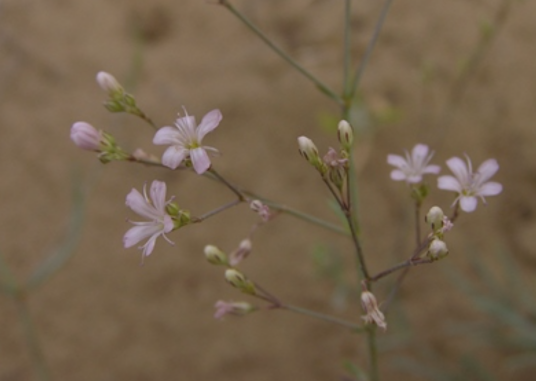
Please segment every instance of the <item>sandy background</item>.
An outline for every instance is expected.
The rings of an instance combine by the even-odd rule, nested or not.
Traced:
[[[223,8],[205,1],[5,0],[0,2],[0,252],[19,280],[25,278],[61,241],[68,224],[73,181],[82,181],[87,193],[86,217],[81,241],[67,266],[27,299],[53,376],[59,380],[340,380],[345,360],[366,365],[365,341],[336,326],[278,311],[261,312],[242,319],[213,320],[213,304],[218,299],[243,299],[223,281],[221,270],[206,264],[201,249],[209,242],[231,251],[246,234],[257,218],[244,206],[173,234],[174,248],[162,241],[142,268],[138,250],[121,248],[127,217],[134,217],[123,204],[128,191],[154,179],[165,180],[180,205],[199,215],[233,198],[220,186],[190,173],[157,170],[127,163],[99,164],[92,154],[77,150],[69,139],[70,124],[82,119],[115,135],[125,148],[162,152],[151,144],[153,131],[134,117],[107,113],[101,104],[105,97],[93,79],[98,70],[110,71],[135,94],[139,104],[161,126],[172,123],[183,104],[198,117],[217,107],[225,116],[219,128],[206,139],[224,153],[214,161],[217,169],[232,180],[273,199],[336,222],[326,203],[327,195],[316,175],[297,153],[296,137],[307,133],[323,151],[337,140],[320,127],[323,119],[339,111],[305,79],[288,67]],[[390,329],[381,336],[383,379],[410,380],[435,379],[432,374],[464,373],[468,381],[478,379],[468,364],[474,359],[499,379],[532,380],[536,358],[528,356],[524,368],[512,367],[512,358],[525,352],[475,332],[510,332],[505,322],[478,309],[451,274],[458,273],[478,283],[481,291],[495,301],[502,296],[530,320],[534,304],[536,180],[536,86],[534,1],[505,1],[511,5],[481,65],[445,114],[445,109],[460,65],[479,40],[479,24],[492,19],[504,0],[448,1],[415,0],[410,2],[395,1],[360,87],[369,119],[358,123],[365,130],[358,143],[364,247],[373,273],[405,257],[411,248],[411,210],[403,184],[391,182],[385,156],[422,142],[434,146],[436,163],[467,152],[477,164],[492,156],[502,165],[496,179],[504,184],[504,192],[472,215],[462,217],[448,238],[451,254],[446,261],[413,270],[388,318]],[[352,247],[335,235],[286,216],[260,230],[254,239],[254,252],[243,268],[249,275],[288,302],[358,321],[361,312],[352,296],[345,305],[333,305],[334,283],[319,278],[310,255],[316,244],[328,244],[341,254],[350,284],[354,285]],[[342,1],[250,0],[236,3],[281,45],[332,88],[341,88]],[[0,381],[35,380],[14,303],[5,295],[0,295]],[[381,9],[380,1],[355,1],[352,16],[354,61],[362,55]],[[520,308],[499,256],[523,269],[513,280],[526,279],[530,303]],[[495,294],[483,286],[471,263],[483,263],[500,284]],[[436,203],[447,208],[452,198],[433,189],[426,207]],[[385,298],[391,278],[378,288],[379,299]],[[411,364],[433,372],[417,374]]]

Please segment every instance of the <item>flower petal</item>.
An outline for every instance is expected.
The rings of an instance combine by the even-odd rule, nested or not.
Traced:
[[[197,174],[202,174],[210,167],[211,163],[210,159],[206,151],[201,146],[190,151],[190,157],[194,168]]]
[[[132,227],[126,232],[123,238],[124,247],[127,248],[131,247],[141,241],[148,237],[153,236],[161,230],[159,226],[155,224],[150,224],[146,225],[140,225]]]
[[[206,134],[214,130],[219,124],[222,118],[222,115],[219,109],[214,109],[206,114],[197,128],[197,137],[200,142]]]
[[[411,156],[413,163],[413,165],[419,167],[426,159],[427,158],[429,149],[427,145],[421,144],[416,144],[412,150],[412,152]]]
[[[165,198],[166,196],[166,183],[160,181],[154,180],[151,185],[150,194],[151,199],[156,210],[161,214],[165,214],[165,210],[166,202]]]
[[[423,174],[428,174],[426,173],[433,174],[437,174],[441,171],[441,167],[438,165],[427,165],[422,171]]]
[[[481,196],[492,196],[500,194],[502,191],[502,186],[500,183],[494,182],[489,182],[484,184],[479,188],[478,195]]]
[[[471,178],[471,174],[470,174],[466,163],[461,159],[457,157],[454,157],[447,160],[446,162],[448,166],[462,185],[462,187],[470,184]],[[443,189],[445,188],[440,188]]]
[[[396,167],[401,168],[407,167],[407,163],[406,159],[399,155],[391,154],[390,153],[387,157],[387,163]]]
[[[183,144],[182,141],[181,136],[177,128],[167,126],[159,129],[156,133],[153,139],[153,144],[160,145],[170,145]]]
[[[153,235],[152,235],[146,243],[146,244],[142,246],[143,248],[142,256],[149,256],[152,252],[153,251],[155,246],[156,240],[160,234],[155,234]]]
[[[472,212],[476,209],[477,205],[477,198],[472,196],[461,196],[459,201],[461,209],[466,212]]]
[[[176,169],[181,163],[188,154],[189,150],[177,145],[173,145],[168,147],[164,153],[162,157],[162,163],[166,166],[172,169]]]
[[[488,159],[481,164],[477,171],[480,175],[479,180],[480,185],[489,179],[498,171],[499,167],[498,162],[494,159]]]
[[[440,176],[437,180],[437,185],[439,189],[447,190],[456,192],[460,193],[463,189],[461,184],[460,184],[459,180],[454,177],[449,175],[444,175],[446,176]]]
[[[158,218],[160,215],[154,207],[147,203],[147,202],[141,193],[137,189],[132,189],[130,193],[126,196],[126,205],[131,209],[137,214],[139,215],[153,220]]]

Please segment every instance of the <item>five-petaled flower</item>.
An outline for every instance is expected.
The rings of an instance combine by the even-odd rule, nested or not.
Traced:
[[[168,239],[165,234],[173,230],[174,226],[172,218],[166,211],[166,206],[171,200],[166,201],[166,183],[156,180],[152,182],[150,190],[150,198],[147,196],[146,187],[144,184],[143,195],[136,189],[132,189],[126,198],[126,205],[139,215],[148,218],[149,221],[140,222],[128,221],[136,226],[129,229],[124,236],[123,240],[125,249],[131,247],[144,239],[148,238],[147,242],[138,248],[143,249],[143,254],[142,259],[146,256],[150,255],[154,248],[156,240],[161,234],[170,244],[174,243]]]
[[[433,152],[429,154],[429,149],[427,145],[422,144],[418,144],[412,149],[411,156],[406,150],[405,158],[399,155],[391,154],[388,155],[387,160],[388,164],[398,167],[391,172],[391,179],[397,181],[404,180],[408,183],[420,183],[424,174],[438,174],[440,171],[440,167],[436,165],[427,165],[433,156]]]
[[[485,204],[484,196],[494,196],[502,193],[502,185],[497,182],[486,182],[499,170],[499,165],[495,159],[489,159],[483,162],[475,173],[473,173],[471,160],[466,156],[467,163],[458,157],[451,157],[446,163],[455,176],[446,175],[438,178],[438,188],[456,192],[458,195],[453,204],[454,206],[458,201],[462,210],[466,212],[473,212],[477,206],[477,197],[480,197]]]
[[[180,117],[176,120],[175,127],[166,126],[158,130],[153,139],[153,143],[159,145],[170,145],[163,154],[162,159],[162,163],[166,166],[172,169],[176,169],[186,158],[190,159],[196,173],[201,174],[210,168],[211,162],[207,151],[218,152],[215,148],[201,145],[204,136],[216,128],[222,119],[221,113],[217,108],[207,113],[203,118],[200,124],[196,125],[195,117],[187,114],[185,109],[185,117]]]

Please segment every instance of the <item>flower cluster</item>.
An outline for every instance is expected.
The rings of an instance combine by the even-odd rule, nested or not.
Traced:
[[[495,182],[487,182],[499,170],[499,165],[495,159],[489,159],[483,162],[475,173],[473,172],[471,161],[466,155],[466,162],[457,157],[453,157],[446,161],[447,166],[453,172],[454,176],[448,175],[438,177],[437,186],[440,189],[456,192],[457,196],[452,206],[458,205],[465,212],[473,212],[477,206],[477,199],[479,198],[485,203],[485,196],[494,196],[500,194],[502,190],[502,184]],[[404,180],[410,184],[421,183],[425,174],[438,174],[442,168],[436,165],[428,165],[434,153],[429,153],[428,145],[418,144],[413,148],[411,156],[407,151],[405,157],[391,154],[386,158],[388,163],[396,167],[391,173],[391,178],[397,181]]]

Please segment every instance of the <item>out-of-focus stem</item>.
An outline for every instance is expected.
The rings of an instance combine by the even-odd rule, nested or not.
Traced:
[[[299,72],[315,84],[321,92],[325,94],[342,106],[344,102],[339,95],[338,95],[332,90],[298,63],[279,47],[263,32],[244,15],[239,11],[227,0],[219,0],[219,3],[229,10],[234,15],[248,28],[254,33],[277,54]]]
[[[362,331],[363,327],[358,325],[335,317],[328,315],[323,314],[318,312],[295,306],[287,304],[279,306],[279,308],[288,310],[297,313],[321,320],[343,326],[348,328],[354,331]]]

